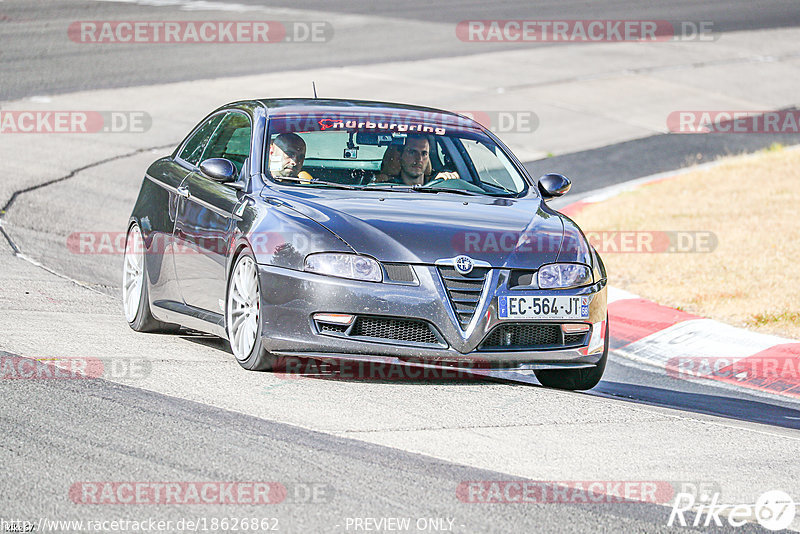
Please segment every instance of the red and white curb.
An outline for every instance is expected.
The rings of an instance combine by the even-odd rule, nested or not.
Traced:
[[[662,369],[667,375],[677,379],[715,382],[793,398],[800,398],[800,341],[749,331],[658,304],[617,288],[609,287],[608,301],[611,349],[615,355]],[[662,173],[596,191],[585,198],[558,210],[570,216],[587,206],[643,185],[675,177],[690,171],[719,164],[715,162],[670,173]]]
[[[615,288],[609,288],[609,311],[611,346],[615,355],[663,369],[667,375],[677,379],[701,381],[713,380],[736,386],[800,399],[800,342],[775,336],[752,332],[655,303]]]

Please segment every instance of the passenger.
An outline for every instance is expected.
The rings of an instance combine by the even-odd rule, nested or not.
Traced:
[[[441,172],[432,177],[432,168],[430,160],[430,143],[427,137],[422,135],[410,135],[405,138],[405,143],[401,149],[395,145],[390,145],[385,153],[381,169],[381,173],[376,176],[375,183],[394,183],[412,186],[425,184],[434,179],[458,179],[459,175],[455,172]]]
[[[291,177],[298,178],[304,182],[311,182],[312,178],[310,174],[302,170],[306,152],[306,146],[305,142],[299,135],[292,133],[283,133],[274,138],[270,146],[269,155],[269,169],[272,176],[278,179]]]

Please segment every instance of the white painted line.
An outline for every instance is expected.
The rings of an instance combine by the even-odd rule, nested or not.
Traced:
[[[664,179],[681,176],[691,172],[711,169],[720,165],[735,162],[744,162],[762,155],[763,151],[736,156],[732,156],[701,164],[670,171],[661,172],[590,191],[570,200],[570,202],[554,209],[563,209],[574,203],[580,202],[593,203],[601,202],[614,197],[624,192],[631,191],[643,185]],[[787,151],[800,150],[800,144],[783,147]],[[561,203],[551,202],[550,205],[555,207]]]
[[[726,358],[734,362],[767,349],[778,344],[789,343],[793,341],[775,336],[751,332],[709,319],[695,319],[681,322],[634,342],[618,351],[629,358],[640,360],[646,360],[662,367],[670,360],[676,358]]]
[[[709,319],[703,318],[679,322],[611,352],[636,364],[664,370],[670,361],[679,358],[691,358],[728,359],[731,364],[777,345],[797,342],[796,340],[753,332]],[[601,202],[651,182],[680,176],[691,172],[710,169],[723,164],[745,162],[761,156],[763,151],[727,158],[677,170],[659,173],[592,191],[572,201],[591,203]],[[733,383],[708,380],[704,382],[732,390],[745,390],[749,393],[789,398],[778,393],[740,387]],[[608,303],[641,297],[625,290],[609,286],[608,293]],[[783,150],[800,150],[800,145],[793,145]]]
[[[615,302],[620,300],[637,299],[642,298],[637,295],[628,291],[614,287],[608,286],[607,302],[609,303]]]
[[[784,402],[789,402],[796,401],[796,398],[787,396],[768,390],[752,388],[744,388],[737,384],[729,382],[710,379],[700,379],[696,380],[690,380],[691,382],[731,392],[740,393],[745,393],[750,396],[771,400],[779,399]],[[648,360],[639,360],[630,358],[623,354],[617,349],[610,351],[610,358],[613,357],[615,363],[625,367],[651,373],[656,369],[663,371],[664,367],[659,366]],[[607,396],[613,398],[621,398],[614,395],[610,395],[592,390],[587,393],[595,395]],[[662,406],[656,403],[654,405]]]

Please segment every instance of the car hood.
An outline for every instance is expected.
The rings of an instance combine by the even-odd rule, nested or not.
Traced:
[[[279,197],[282,202],[333,232],[358,253],[372,256],[383,262],[430,264],[464,254],[475,260],[483,260],[496,267],[521,268],[538,268],[541,264],[559,261],[588,261],[588,249],[582,235],[572,221],[551,210],[537,198],[518,199],[458,196],[444,193],[437,194],[400,192],[358,192],[335,190],[313,191],[300,190],[285,192]]]

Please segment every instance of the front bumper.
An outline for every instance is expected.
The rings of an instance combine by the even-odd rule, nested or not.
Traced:
[[[591,332],[580,346],[542,350],[510,350],[492,351],[483,350],[479,347],[494,327],[510,321],[499,319],[497,309],[498,296],[520,294],[507,288],[508,269],[492,269],[487,276],[485,294],[475,312],[475,318],[466,330],[460,327],[436,266],[415,265],[414,269],[419,285],[402,285],[356,281],[265,265],[259,265],[260,272],[264,347],[274,355],[318,358],[365,360],[389,363],[395,361],[448,365],[518,369],[559,369],[589,367],[595,365],[603,355],[607,304],[605,281],[583,288],[564,290],[530,290],[526,295],[571,296],[589,296],[589,317],[585,322],[591,324]],[[321,334],[312,318],[315,313],[339,313],[356,315],[420,319],[434,325],[440,341],[435,347],[409,343],[357,339]],[[543,324],[561,324],[560,320],[536,320]]]

